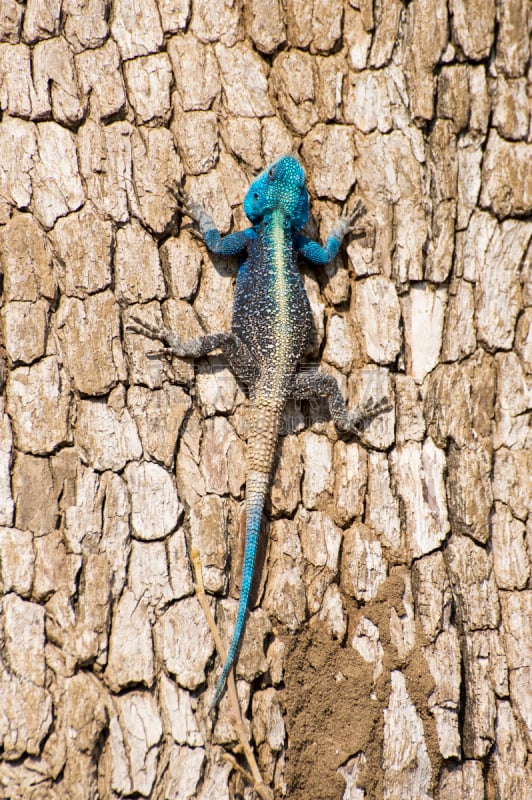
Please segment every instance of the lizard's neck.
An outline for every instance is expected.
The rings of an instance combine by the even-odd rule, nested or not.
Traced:
[[[261,236],[264,249],[264,256],[268,261],[273,273],[274,280],[279,280],[281,275],[287,275],[293,268],[294,263],[293,254],[293,234],[290,222],[282,210],[274,209],[264,218]]]

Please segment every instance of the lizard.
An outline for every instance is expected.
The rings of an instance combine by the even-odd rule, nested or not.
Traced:
[[[171,330],[152,326],[133,316],[128,329],[166,343],[167,347],[151,354],[197,359],[220,348],[238,380],[248,386],[250,400],[247,450],[245,542],[240,595],[234,632],[210,708],[214,708],[221,698],[229,672],[237,657],[244,632],[263,510],[271,479],[282,412],[288,398],[327,397],[331,418],[342,432],[360,433],[366,420],[389,409],[386,398],[376,402],[371,398],[360,408],[349,412],[334,376],[318,371],[298,372],[297,367],[311,340],[313,325],[310,305],[297,264],[298,253],[315,266],[327,265],[334,259],[346,234],[353,230],[357,219],[366,211],[359,200],[350,212],[344,210],[323,247],[301,233],[309,216],[309,199],[303,167],[295,157],[286,155],[279,158],[255,178],[244,198],[243,209],[251,224],[249,228],[222,237],[213,220],[198,201],[192,200],[184,190],[174,190],[180,210],[196,223],[208,250],[222,256],[241,256],[237,275],[231,331],[209,334],[184,341]]]

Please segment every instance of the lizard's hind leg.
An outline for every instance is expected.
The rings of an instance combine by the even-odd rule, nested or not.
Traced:
[[[207,355],[217,349],[221,349],[228,361],[235,375],[241,382],[249,385],[255,383],[257,370],[247,347],[240,339],[233,334],[223,332],[201,336],[184,341],[173,331],[165,327],[156,327],[136,317],[132,317],[132,322],[128,324],[127,330],[143,335],[154,340],[163,342],[167,345],[148,354],[152,357],[168,355],[180,358],[191,358],[196,359]]]
[[[294,377],[290,389],[290,395],[295,399],[309,399],[313,397],[326,397],[327,399],[331,416],[337,428],[344,432],[361,433],[365,423],[375,416],[389,410],[391,406],[387,398],[375,400],[371,397],[355,411],[349,411],[340,391],[338,384],[334,377],[325,373],[316,371],[308,373],[297,373]]]

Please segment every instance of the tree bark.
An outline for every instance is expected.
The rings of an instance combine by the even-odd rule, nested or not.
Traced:
[[[336,377],[352,409],[366,395],[388,395],[395,407],[372,422],[361,441],[339,439],[323,405],[288,404],[253,600],[237,671],[237,688],[263,781],[280,798],[296,800],[530,800],[532,783],[532,586],[531,582],[532,166],[530,91],[530,8],[526,0],[423,0],[378,2],[334,0],[141,0],[1,0],[0,17],[0,222],[2,395],[0,413],[0,798],[15,800],[252,798],[244,778],[222,754],[235,752],[236,738],[227,698],[221,702],[216,725],[207,710],[221,665],[195,588],[189,559],[198,550],[204,587],[225,643],[231,637],[237,606],[245,473],[247,402],[244,392],[217,356],[194,364],[149,357],[155,343],[126,329],[133,316],[171,327],[184,337],[230,329],[236,265],[211,257],[178,213],[171,187],[180,186],[205,205],[224,234],[247,225],[240,205],[252,176],[283,152],[298,153],[307,172],[312,214],[308,235],[325,240],[343,206],[361,196],[369,212],[330,269],[302,268],[315,319],[316,339],[307,359]]]

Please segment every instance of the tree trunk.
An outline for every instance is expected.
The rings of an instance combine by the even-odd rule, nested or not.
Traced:
[[[214,716],[207,711],[221,663],[192,577],[191,558],[198,550],[203,582],[226,645],[233,630],[238,595],[245,472],[247,399],[219,357],[193,363],[150,356],[154,342],[126,328],[135,315],[185,336],[230,329],[236,265],[210,256],[178,213],[171,188],[181,185],[211,213],[222,232],[246,227],[241,201],[254,174],[284,152],[298,153],[307,172],[312,214],[308,235],[325,240],[344,204],[361,197],[369,213],[330,269],[302,268],[317,327],[309,362],[336,376],[352,409],[365,395],[388,396],[395,407],[372,422],[360,441],[340,439],[322,404],[288,404],[251,612],[237,670],[237,687],[264,785],[290,800],[531,800],[532,661],[530,381],[532,370],[532,162],[530,98],[530,8],[526,0],[390,0],[375,3],[335,0],[195,0],[1,0],[0,19],[0,260],[3,276],[1,323],[5,388],[0,402],[0,797],[11,800],[105,800],[132,796],[165,800],[253,798],[245,778],[222,754],[235,752],[236,737],[227,696]]]

